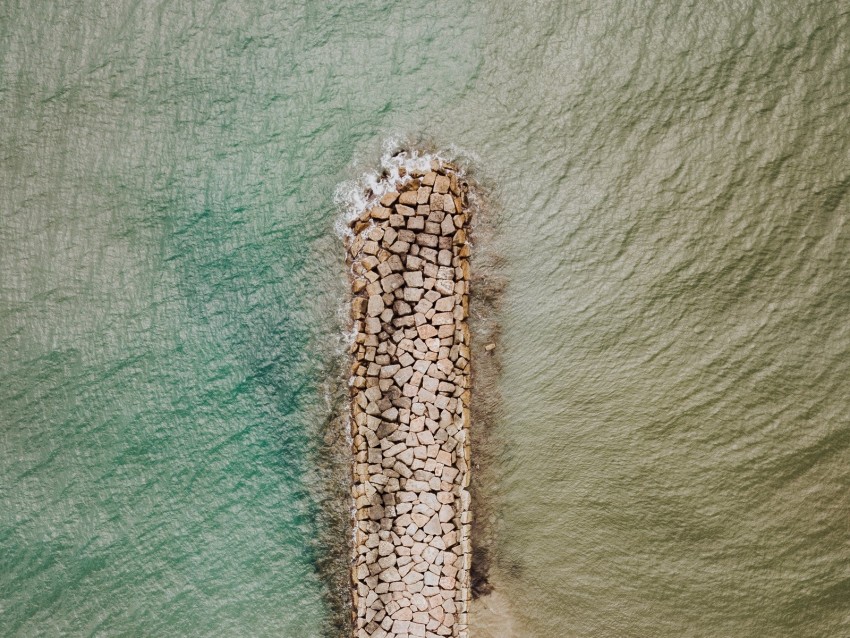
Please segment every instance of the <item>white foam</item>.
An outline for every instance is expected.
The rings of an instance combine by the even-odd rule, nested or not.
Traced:
[[[359,178],[341,183],[335,192],[334,201],[341,211],[340,217],[335,225],[335,230],[340,237],[351,236],[349,223],[377,203],[383,195],[410,181],[412,172],[428,172],[433,161],[443,164],[449,162],[447,158],[468,155],[453,145],[445,151],[431,152],[421,152],[415,149],[405,150],[397,140],[390,138],[383,143],[383,151],[378,169],[366,172]],[[406,175],[400,176],[400,170],[403,166]],[[458,175],[463,176],[462,170],[458,170]]]

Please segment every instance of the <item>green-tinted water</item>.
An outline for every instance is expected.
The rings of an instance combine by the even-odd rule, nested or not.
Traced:
[[[76,0],[63,3],[4,3],[0,8],[0,527],[0,635],[323,635],[336,597],[316,568],[325,497],[319,467],[324,420],[330,412],[323,390],[339,347],[342,251],[333,231],[335,186],[376,162],[384,138],[419,133],[473,153],[478,174],[495,188],[508,288],[502,313],[503,404],[493,440],[499,450],[492,472],[497,539],[492,577],[497,593],[475,604],[476,635],[563,636],[838,636],[850,634],[850,501],[848,220],[850,85],[850,17],[840,2],[626,2],[409,4],[401,3],[99,3]]]

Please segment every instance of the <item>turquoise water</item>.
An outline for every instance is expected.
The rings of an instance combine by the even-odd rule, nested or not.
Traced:
[[[324,544],[336,502],[325,457],[339,355],[344,281],[334,191],[377,163],[385,140],[410,135],[456,146],[491,191],[497,233],[484,249],[504,255],[500,403],[490,438],[494,459],[478,478],[493,507],[492,594],[476,602],[471,620],[477,636],[840,636],[850,634],[849,431],[847,385],[850,374],[849,212],[850,16],[840,2],[456,3],[105,3],[67,1],[0,5],[0,566],[0,635],[334,636],[340,594],[333,581],[345,569]]]

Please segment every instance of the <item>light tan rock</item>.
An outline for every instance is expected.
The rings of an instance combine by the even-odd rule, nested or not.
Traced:
[[[438,516],[441,523],[446,523],[450,521],[454,518],[455,513],[454,509],[451,505],[447,504],[442,504],[444,505],[440,508]]]
[[[451,295],[454,293],[455,285],[453,280],[449,279],[438,279],[434,286],[434,290],[438,292],[442,295]]]
[[[440,223],[441,235],[452,235],[457,231],[453,223],[453,219],[451,215],[446,215],[441,224]]]
[[[412,608],[418,611],[427,611],[431,608],[426,598],[419,593],[416,593],[411,598],[411,604]]]
[[[431,319],[431,323],[435,326],[448,325],[454,325],[454,315],[450,312],[435,313]]]
[[[425,375],[422,379],[422,387],[430,392],[434,393],[438,390],[439,382],[438,380],[429,376]]]
[[[437,193],[443,194],[448,192],[450,185],[450,178],[444,175],[438,175],[435,180],[433,190]]]
[[[440,551],[436,547],[429,545],[422,551],[421,555],[424,561],[429,564],[433,564],[437,559],[440,555]]]
[[[359,262],[363,266],[364,272],[371,270],[378,266],[380,262],[378,258],[374,255],[367,255]]]
[[[399,637],[401,636],[408,635],[408,633],[410,622],[405,620],[393,620],[392,622],[391,629],[392,633]]]
[[[430,608],[428,612],[431,617],[441,624],[445,616],[445,612],[442,606],[442,602],[438,605],[436,605]],[[440,601],[442,601],[442,597],[440,597]]]
[[[364,324],[366,334],[376,334],[380,332],[382,327],[380,320],[376,317],[366,317]]]
[[[414,288],[406,287],[403,293],[403,297],[404,301],[411,302],[418,302],[421,298],[425,291],[421,288]]]
[[[407,286],[417,288],[421,288],[423,285],[423,276],[422,272],[418,271],[405,271],[403,274],[404,280]]]
[[[368,317],[375,317],[379,315],[384,311],[385,307],[384,302],[381,296],[376,294],[377,295],[372,295],[368,298],[367,313]]]
[[[392,254],[388,259],[386,263],[388,264],[393,273],[405,270],[400,256],[396,254]]]
[[[380,204],[384,207],[391,207],[395,202],[399,196],[398,192],[391,191],[384,194],[380,199]]]
[[[452,459],[451,455],[448,451],[444,450],[440,450],[435,458],[437,462],[447,466],[452,464]]]
[[[408,448],[403,451],[397,455],[398,460],[405,464],[405,465],[410,466],[413,461],[414,455],[414,449]]]
[[[417,327],[418,334],[421,339],[426,340],[434,337],[438,334],[438,330],[433,325],[425,323]]]
[[[408,480],[405,486],[408,491],[416,492],[417,491],[429,491],[430,487],[428,483],[423,481],[413,480]]]
[[[438,300],[437,301],[434,306],[435,310],[440,313],[451,312],[453,311],[456,305],[456,301],[454,297],[450,296],[446,296],[448,297],[443,297]]]
[[[448,175],[450,179],[450,191],[456,196],[460,195],[461,191],[457,172],[452,172]]]
[[[381,279],[381,289],[386,293],[390,293],[404,285],[404,279],[402,274],[398,273],[392,273],[392,274]]]
[[[383,237],[384,233],[384,228],[377,225],[372,227],[368,230],[366,234],[369,239],[378,242],[380,242]]]
[[[418,193],[417,191],[406,191],[401,193],[398,199],[398,203],[402,205],[411,206],[417,205]]]
[[[408,607],[400,607],[396,612],[392,614],[393,620],[411,620],[413,615],[413,611]]]
[[[407,252],[410,246],[409,243],[399,240],[392,244],[389,248],[390,252],[398,254],[402,254]]]
[[[390,567],[380,573],[379,578],[381,581],[390,583],[400,581],[401,577],[398,571],[395,567]]]
[[[448,576],[444,576],[439,578],[438,583],[442,589],[451,590],[455,589],[456,585],[456,578]]]
[[[380,229],[383,231],[382,235],[381,244],[386,248],[392,245],[396,240],[398,236],[397,229],[390,227]]]
[[[398,386],[402,387],[409,381],[412,376],[414,372],[413,367],[407,366],[409,367],[402,368],[395,374],[393,375],[393,379]]]
[[[435,514],[428,522],[423,528],[423,530],[426,534],[434,536],[442,534],[442,529],[438,515]],[[427,579],[425,584],[428,584]],[[431,584],[436,584],[436,580],[435,582]]]
[[[443,199],[443,209],[447,214],[453,214],[457,211],[454,198],[447,194]]]
[[[422,232],[417,235],[416,239],[416,243],[421,246],[432,248],[436,248],[438,245],[438,238],[436,234],[432,234],[427,232]]]
[[[372,219],[380,221],[387,220],[390,214],[390,210],[382,206],[376,206],[370,210],[370,215]]]
[[[436,262],[437,256],[437,251],[431,248],[427,247],[420,247],[420,256],[425,260],[432,262]]]

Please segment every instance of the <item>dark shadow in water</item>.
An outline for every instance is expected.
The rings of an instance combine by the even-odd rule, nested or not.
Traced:
[[[352,552],[352,528],[350,486],[353,459],[349,441],[345,431],[346,423],[345,416],[348,412],[346,367],[342,358],[329,356],[330,363],[327,372],[327,384],[324,388],[329,404],[321,431],[322,436],[315,463],[319,478],[318,490],[319,500],[317,511],[319,535],[313,540],[313,560],[316,571],[325,584],[326,607],[330,611],[321,635],[326,638],[348,637],[352,635],[352,616],[353,612],[350,585],[350,567]]]
[[[496,205],[490,194],[495,191],[480,181],[473,181],[472,167],[465,167],[470,176],[470,207],[472,211],[472,239],[470,305],[470,329],[472,337],[472,385],[470,438],[472,467],[469,487],[472,503],[472,538],[471,591],[473,599],[489,595],[493,590],[490,575],[491,566],[495,559],[496,533],[496,503],[498,483],[495,464],[500,449],[494,427],[503,414],[500,381],[502,369],[500,336],[501,332],[500,318],[502,301],[506,287],[503,256],[498,253],[496,240],[499,233],[499,219]]]
[[[350,579],[352,544],[350,497],[351,452],[347,438],[342,431],[345,426],[339,415],[333,415],[324,429],[333,436],[325,441],[323,453],[327,463],[321,468],[326,480],[326,499],[321,508],[324,523],[321,527],[324,534],[316,541],[321,550],[317,555],[316,568],[325,581],[328,594],[328,606],[331,613],[324,634],[329,637],[351,636],[353,613]]]

